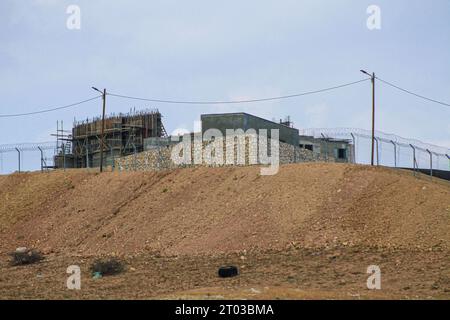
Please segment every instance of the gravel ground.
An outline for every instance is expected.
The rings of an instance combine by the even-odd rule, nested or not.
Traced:
[[[390,298],[449,298],[450,206],[450,186],[447,182],[422,176],[415,178],[411,173],[393,169],[341,164],[310,163],[282,166],[276,176],[259,176],[259,167],[212,168],[192,168],[158,172],[120,172],[99,174],[82,170],[71,170],[46,173],[26,173],[0,176],[0,298],[157,298],[196,297],[207,298],[211,296],[263,298]],[[121,275],[94,280],[87,273],[84,288],[78,294],[65,289],[66,269],[69,264],[78,264],[86,274],[92,258],[111,254],[123,258],[131,268]],[[42,251],[46,259],[36,265],[12,267],[7,264],[8,253],[22,246]],[[374,292],[365,289],[366,269],[369,264],[380,264],[383,276],[383,290]],[[239,277],[224,281],[216,277],[217,266],[230,261],[243,267]]]
[[[448,264],[450,257],[449,253],[398,250],[338,247],[325,250],[292,248],[288,250],[264,252],[259,251],[221,255],[179,256],[165,257],[150,255],[140,255],[121,258],[127,266],[122,274],[94,279],[89,270],[94,257],[90,257],[49,255],[44,261],[33,265],[12,267],[3,258],[0,276],[0,298],[5,299],[450,299],[450,275]],[[74,264],[80,266],[82,272],[81,283],[81,290],[68,290],[66,286],[67,277],[66,270],[68,266]],[[366,283],[368,276],[367,267],[375,264],[381,268],[381,290],[367,290]],[[236,265],[241,273],[236,278],[219,278],[216,273],[219,266],[229,264]]]

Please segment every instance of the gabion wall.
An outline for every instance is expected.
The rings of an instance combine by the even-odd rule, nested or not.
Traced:
[[[206,166],[228,166],[232,165],[239,166],[246,166],[261,163],[257,150],[257,145],[249,143],[249,138],[246,138],[245,149],[245,162],[240,164],[237,160],[237,145],[234,146],[234,156],[232,160],[231,154],[227,154],[226,149],[226,142],[222,139],[207,143],[203,142],[198,144],[191,143],[191,156],[192,162],[187,164],[177,164],[172,161],[172,151],[176,146],[168,146],[156,147],[150,150],[120,158],[115,160],[115,167],[119,170],[141,170],[145,171],[169,169],[173,169],[183,167]],[[326,159],[322,156],[309,150],[303,149],[281,142],[279,144],[279,163],[284,164],[305,162],[328,161],[334,162],[334,159]],[[215,159],[215,157],[223,157],[223,162],[218,164],[213,161],[205,161],[205,159]],[[203,160],[201,164],[194,164],[194,158],[200,155],[202,155]],[[218,154],[218,151],[221,144],[223,147],[222,155]],[[183,152],[178,154],[182,156]]]

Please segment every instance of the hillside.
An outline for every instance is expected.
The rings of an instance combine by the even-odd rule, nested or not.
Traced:
[[[302,247],[323,247],[364,245],[370,247],[399,248],[425,250],[436,248],[448,251],[450,243],[450,186],[444,182],[431,182],[425,176],[418,180],[410,172],[396,171],[392,169],[340,164],[316,164],[284,165],[276,176],[260,176],[258,167],[181,169],[164,172],[121,172],[97,174],[81,170],[15,174],[0,177],[0,251],[5,254],[20,246],[35,247],[47,253],[69,252],[87,255],[111,254],[157,253],[161,255],[189,255],[252,250],[283,249],[287,246]]]

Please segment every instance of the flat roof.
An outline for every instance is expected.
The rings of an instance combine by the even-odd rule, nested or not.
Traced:
[[[253,117],[264,121],[271,122],[271,123],[286,127],[287,128],[295,130],[299,130],[296,128],[287,126],[287,125],[270,120],[244,112],[233,112],[229,113],[220,113],[206,114],[202,114],[201,117],[206,116],[217,116],[236,115],[244,115]]]

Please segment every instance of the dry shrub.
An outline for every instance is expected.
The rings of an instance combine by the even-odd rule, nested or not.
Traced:
[[[23,252],[15,252],[9,253],[12,259],[10,264],[14,266],[25,265],[33,264],[43,260],[43,257],[41,253],[35,250],[27,250]]]
[[[119,260],[115,258],[109,258],[107,259],[99,259],[95,260],[91,266],[91,272],[94,273],[98,272],[99,273],[103,276],[114,275],[122,273],[125,269],[124,264]]]

